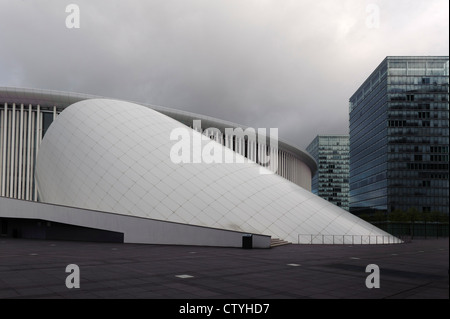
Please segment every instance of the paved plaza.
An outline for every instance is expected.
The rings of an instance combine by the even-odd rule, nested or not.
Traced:
[[[349,299],[382,299],[386,298],[401,299],[449,299],[449,294],[449,239],[414,240],[410,243],[389,245],[287,245],[266,249],[254,249],[126,244],[33,240],[2,238],[0,242],[0,298],[59,298],[68,299],[79,298],[184,299],[328,299],[332,298]],[[68,264],[77,264],[80,271],[80,288],[66,288],[66,279],[71,273],[65,271]],[[366,279],[371,273],[365,271],[368,264],[376,264],[380,270],[380,288],[367,288]]]

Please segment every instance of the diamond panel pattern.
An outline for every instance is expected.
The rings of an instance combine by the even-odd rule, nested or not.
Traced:
[[[191,139],[198,133],[173,119],[147,107],[127,102],[104,99],[92,99],[75,103],[65,109],[50,126],[41,144],[36,165],[36,178],[40,201],[156,219],[265,234],[296,243],[299,234],[370,235],[389,235],[278,175],[260,174],[260,166],[254,163],[218,163],[174,164],[170,158],[170,150],[177,141],[169,140],[172,129],[183,127],[189,131]],[[232,155],[233,151],[218,144],[223,152]],[[202,145],[216,142],[204,139]]]

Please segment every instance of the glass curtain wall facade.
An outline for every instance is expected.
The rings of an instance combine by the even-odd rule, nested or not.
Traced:
[[[406,211],[411,208],[415,208],[419,211],[437,211],[448,214],[449,208],[449,62],[448,56],[437,57],[425,56],[423,57],[386,57],[383,61],[350,99],[350,212],[357,214],[379,211],[388,213],[397,210]]]
[[[349,135],[318,135],[309,145],[307,148],[308,153],[315,159],[318,165],[318,169],[312,180],[312,192],[317,195],[342,208],[348,211],[349,207]]]

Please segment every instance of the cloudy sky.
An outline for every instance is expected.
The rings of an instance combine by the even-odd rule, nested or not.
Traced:
[[[348,134],[348,99],[379,63],[388,55],[449,55],[449,0],[151,0],[0,0],[0,86],[37,88],[86,93],[159,105],[203,114],[257,128],[279,128],[279,137],[304,149],[317,134]],[[80,10],[80,29],[66,27],[66,5],[77,4]]]

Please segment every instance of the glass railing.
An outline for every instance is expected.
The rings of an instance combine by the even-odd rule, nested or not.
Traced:
[[[320,234],[316,235],[310,234],[298,234],[298,244],[342,244],[351,245],[374,244],[394,244],[405,243],[401,239],[391,235],[328,235]]]

